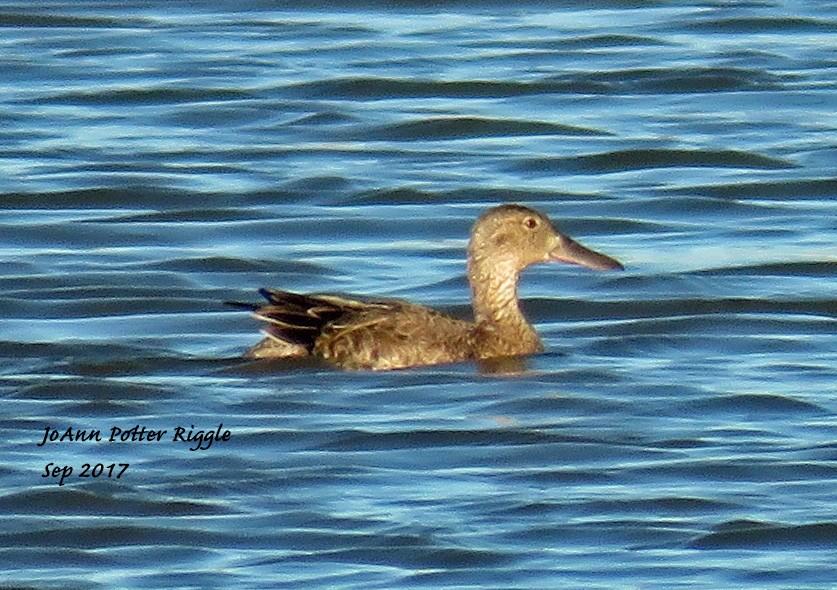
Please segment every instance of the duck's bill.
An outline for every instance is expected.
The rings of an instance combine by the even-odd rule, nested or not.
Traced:
[[[565,236],[561,236],[558,246],[551,251],[550,256],[551,260],[572,264],[580,265],[590,269],[603,271],[610,270],[624,270],[624,266],[618,261],[610,257],[592,250]]]

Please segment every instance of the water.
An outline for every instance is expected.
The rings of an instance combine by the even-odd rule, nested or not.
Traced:
[[[0,379],[2,442],[0,469],[0,585],[33,588],[690,588],[826,589],[837,585],[837,461],[835,299],[835,4],[827,2],[628,2],[502,5],[321,3],[290,11],[265,2],[205,4],[64,2],[6,2],[0,13],[0,195]],[[255,299],[258,286],[398,296],[463,314],[469,306],[463,259],[468,228],[481,210],[507,200],[543,208],[572,236],[625,262],[626,273],[596,273],[552,264],[527,271],[521,295],[547,346],[519,376],[484,375],[468,364],[386,373],[341,373],[315,364],[249,365],[238,356],[258,339],[255,322],[220,302]],[[159,441],[107,442],[112,428],[167,430]],[[100,440],[41,443],[46,429],[100,432]],[[230,435],[199,451],[185,438],[192,426]]]

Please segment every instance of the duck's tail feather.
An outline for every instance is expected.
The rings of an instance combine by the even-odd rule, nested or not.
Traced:
[[[223,301],[224,305],[248,310],[250,311],[254,311],[261,307],[261,304],[256,304],[247,302],[235,301]]]

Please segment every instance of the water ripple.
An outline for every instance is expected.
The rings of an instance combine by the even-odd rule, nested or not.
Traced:
[[[567,173],[585,173],[590,174],[613,173],[652,168],[687,168],[700,167],[754,169],[765,170],[791,168],[796,166],[790,162],[757,154],[728,150],[718,151],[663,149],[635,149],[563,158],[549,158],[525,159],[512,165],[512,169],[520,172],[546,174]]]
[[[4,42],[0,65],[0,314],[0,425],[5,433],[0,464],[0,573],[9,587],[113,587],[370,588],[485,587],[670,588],[830,588],[833,584],[835,463],[835,301],[833,131],[833,7],[821,0],[784,6],[768,2],[699,4],[660,0],[485,5],[348,2],[305,1],[292,9],[263,3],[187,7],[156,1],[116,5],[58,0],[35,7],[14,0],[0,11]],[[546,352],[527,359],[514,375],[491,373],[469,363],[388,373],[340,372],[316,361],[249,362],[240,355],[260,338],[256,321],[222,302],[258,300],[258,287],[402,297],[470,318],[465,258],[469,228],[484,209],[508,200],[537,206],[576,239],[625,262],[623,273],[598,273],[564,265],[538,265],[523,273],[522,306],[543,338]],[[93,430],[136,426],[169,431],[160,442],[41,442],[47,428]],[[231,438],[196,452],[172,438],[174,428],[230,429]],[[78,475],[84,465],[130,464],[120,479]],[[50,473],[57,465],[76,468],[61,486]]]

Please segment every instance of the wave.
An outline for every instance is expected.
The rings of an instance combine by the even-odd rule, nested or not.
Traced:
[[[727,522],[712,533],[698,537],[689,543],[690,547],[696,549],[746,549],[751,550],[785,548],[806,548],[837,549],[837,522],[826,522],[796,525],[786,525],[763,522],[742,520]]]
[[[733,168],[759,170],[787,169],[797,167],[792,162],[748,152],[732,150],[641,149],[637,148],[585,155],[554,158],[527,158],[520,160],[509,167],[513,171],[544,174],[567,173],[581,173],[592,174],[613,173],[656,168]]]
[[[591,128],[536,121],[497,119],[478,117],[430,117],[425,119],[408,121],[364,129],[356,135],[357,139],[373,140],[382,139],[399,141],[468,139],[493,137],[532,136],[611,136],[611,133]]]
[[[461,80],[444,81],[429,79],[422,80],[378,77],[356,77],[311,81],[293,84],[276,90],[280,93],[295,97],[353,100],[380,100],[400,98],[505,98],[545,94],[582,94],[605,95],[632,94],[684,94],[729,91],[758,91],[778,89],[783,81],[782,77],[757,70],[738,68],[689,68],[683,69],[648,68],[642,69],[570,74],[529,81]]]

